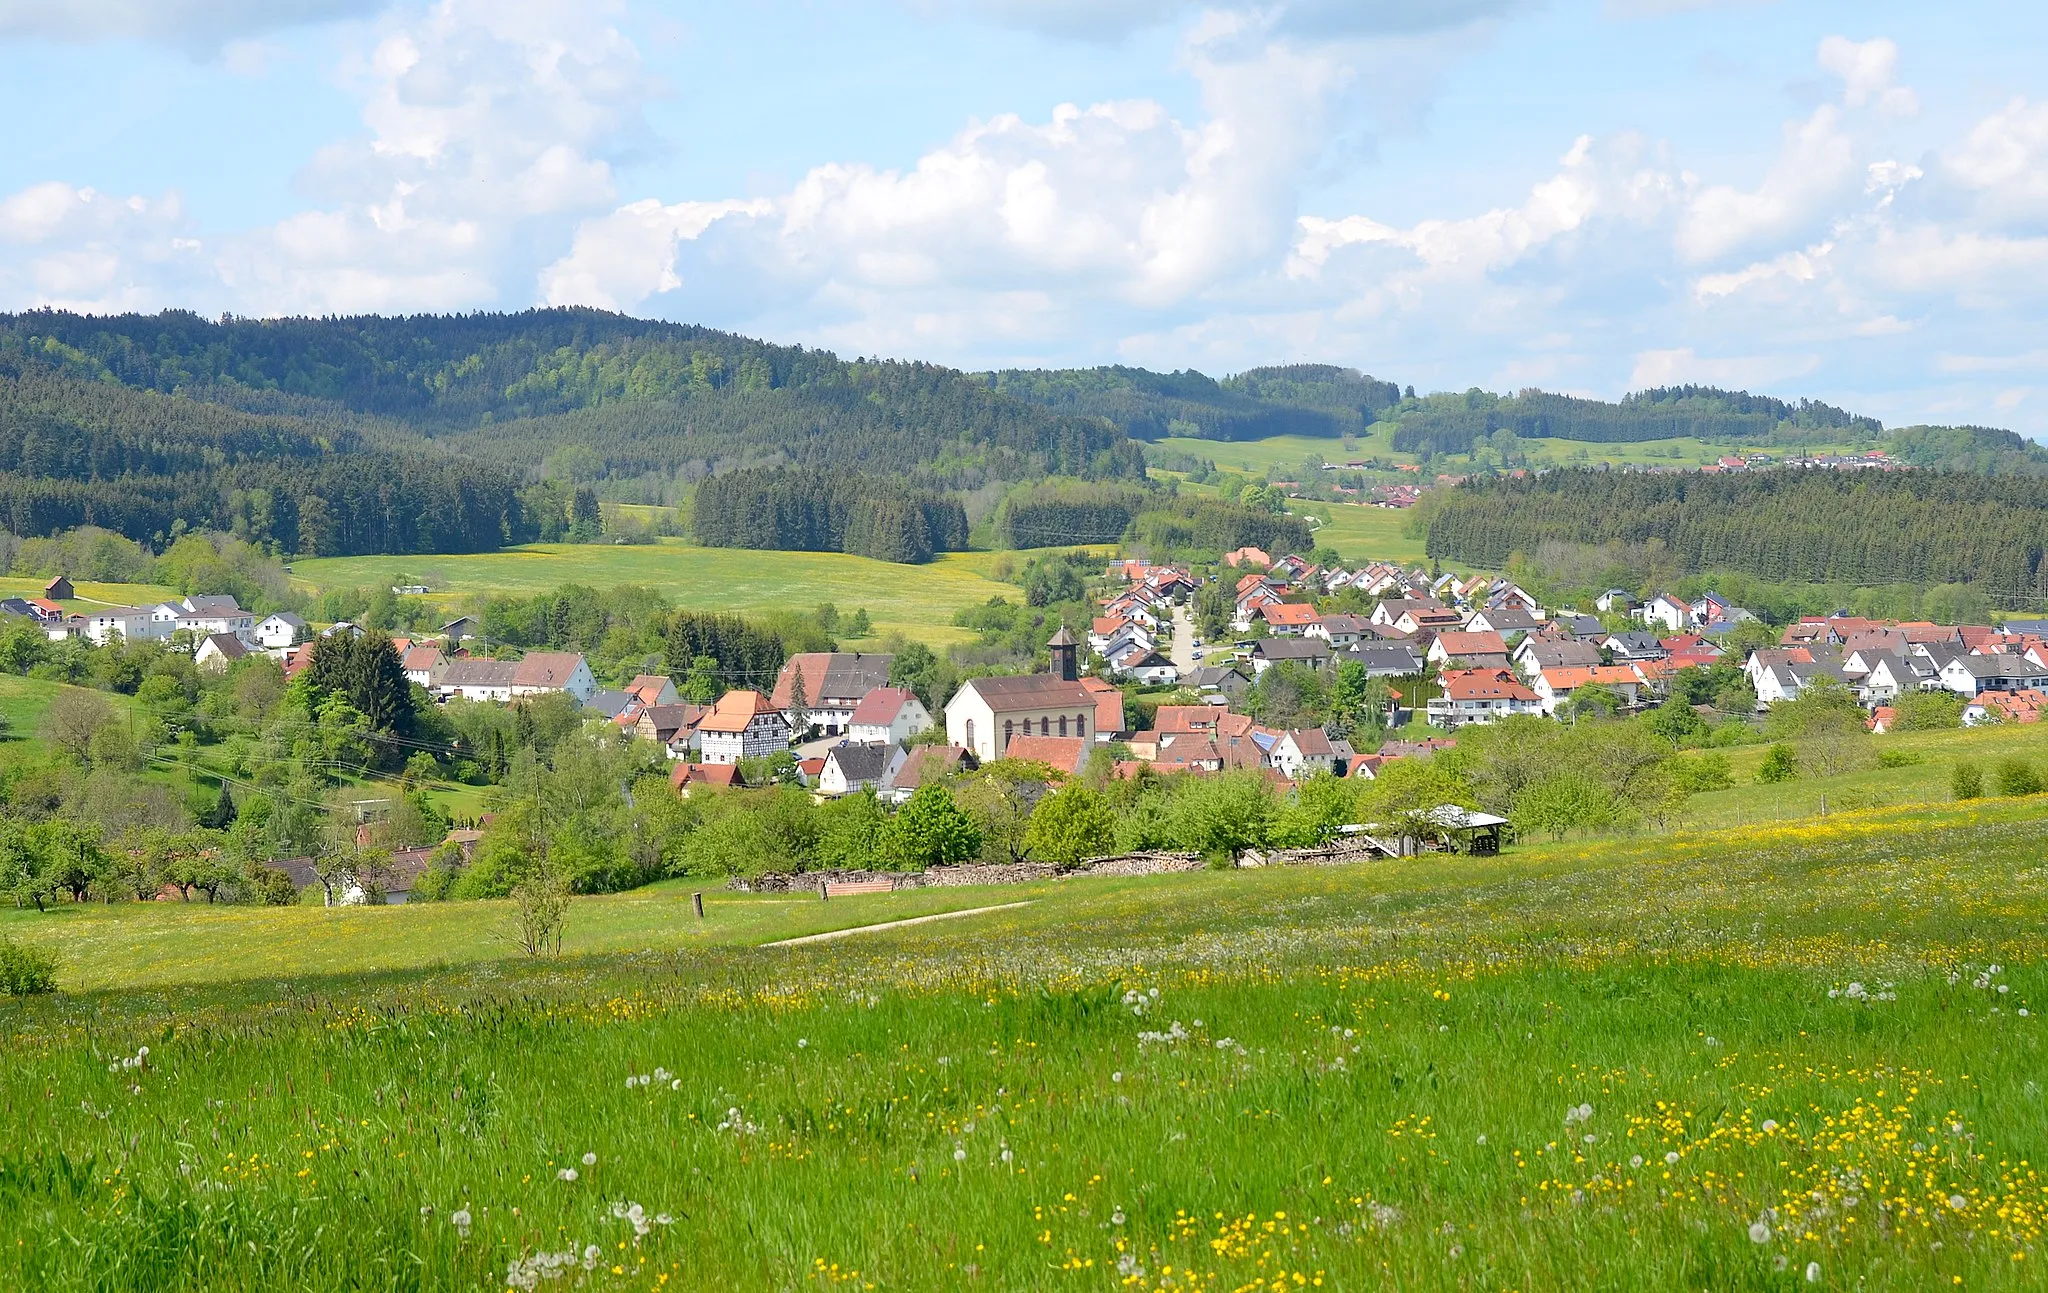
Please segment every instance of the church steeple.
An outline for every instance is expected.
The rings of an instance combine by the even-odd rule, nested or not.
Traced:
[[[1062,680],[1072,682],[1078,680],[1078,644],[1064,626],[1048,642],[1052,657],[1052,675]]]

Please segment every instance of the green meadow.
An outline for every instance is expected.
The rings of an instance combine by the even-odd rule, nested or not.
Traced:
[[[2046,797],[1510,850],[1507,855],[932,891],[849,900],[711,894],[700,925],[681,886],[574,901],[563,956],[528,961],[505,942],[506,904],[233,911],[167,904],[0,913],[0,933],[60,951],[63,993],[0,1006],[0,1288],[67,1289],[1037,1289],[2038,1289],[2048,1211],[2041,1005]],[[765,947],[783,936],[1014,901],[1029,905],[803,946]]]
[[[845,612],[867,607],[878,637],[896,630],[939,646],[974,636],[950,623],[955,611],[1001,594],[1016,599],[1018,589],[988,577],[991,553],[949,553],[923,565],[900,565],[836,553],[774,552],[700,547],[665,538],[648,545],[529,545],[490,553],[442,556],[386,556],[304,559],[293,564],[293,579],[308,591],[396,584],[400,579],[427,584],[436,600],[453,609],[490,594],[532,595],[572,582],[601,588],[638,584],[671,597],[681,607],[720,611],[804,610],[829,601]]]

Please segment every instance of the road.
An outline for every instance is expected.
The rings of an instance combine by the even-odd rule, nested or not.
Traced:
[[[1175,604],[1172,611],[1173,635],[1171,649],[1171,661],[1184,679],[1198,666],[1194,656],[1195,629],[1184,605]]]

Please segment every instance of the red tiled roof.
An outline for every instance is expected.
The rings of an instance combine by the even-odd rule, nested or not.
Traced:
[[[1090,746],[1084,738],[1034,735],[1014,737],[1001,753],[1004,759],[1045,763],[1059,770],[1072,774],[1078,773],[1085,763]]]
[[[1478,700],[1503,699],[1533,703],[1538,699],[1533,691],[1518,681],[1512,671],[1504,669],[1447,670],[1440,679],[1445,697],[1454,700]]]
[[[744,785],[737,764],[707,764],[679,763],[671,775],[671,785],[679,790],[688,786],[707,786],[715,788],[730,788]]]
[[[581,654],[572,652],[532,652],[518,662],[512,678],[512,685],[526,687],[557,688],[565,687],[584,658]]]
[[[863,697],[852,712],[850,723],[865,725],[887,725],[893,723],[906,705],[915,699],[915,694],[907,688],[879,687],[871,690]]]
[[[736,690],[725,694],[698,726],[699,732],[736,733],[744,732],[753,720],[759,716],[780,712],[760,692],[751,690]]]
[[[1445,632],[1438,635],[1436,643],[1449,657],[1504,655],[1508,651],[1505,642],[1499,633],[1490,631],[1478,632]]]
[[[1277,627],[1298,627],[1318,622],[1320,615],[1313,605],[1285,602],[1264,606],[1260,612],[1268,623]]]

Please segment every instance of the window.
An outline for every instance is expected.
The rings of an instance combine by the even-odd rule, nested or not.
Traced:
[[[1040,736],[1047,736],[1051,734],[1051,721],[1049,717],[1042,717],[1040,720]]]
[[[1059,735],[1063,738],[1067,736],[1068,721],[1065,715],[1059,717]]]
[[[1003,743],[1005,750],[1012,739],[1014,734],[1014,724],[1012,720],[1005,720],[1004,727],[1004,736]],[[1028,720],[1026,720],[1027,728],[1027,736],[1028,734]]]
[[[1088,735],[1085,715],[1077,715],[1075,719],[1075,735],[1084,738]]]
[[[975,744],[975,721],[970,718],[965,722],[965,741],[968,748],[972,749]]]

